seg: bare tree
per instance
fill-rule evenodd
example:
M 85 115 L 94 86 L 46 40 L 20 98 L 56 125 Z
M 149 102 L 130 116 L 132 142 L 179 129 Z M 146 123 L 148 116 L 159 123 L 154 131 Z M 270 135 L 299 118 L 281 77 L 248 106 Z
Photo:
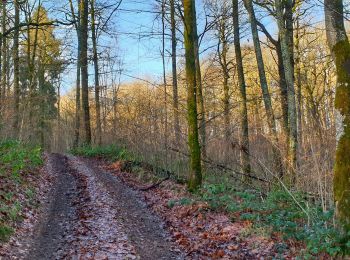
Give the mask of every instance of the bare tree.
M 233 18 L 234 38 L 235 55 L 236 61 L 236 66 L 238 78 L 238 82 L 240 91 L 241 106 L 240 113 L 241 124 L 240 141 L 241 150 L 240 153 L 242 167 L 244 173 L 248 174 L 251 172 L 251 168 L 249 154 L 249 131 L 248 118 L 247 105 L 246 86 L 243 65 L 242 55 L 240 41 L 239 13 L 238 0 L 232 0 L 232 6 L 233 10 L 232 14 Z
M 198 56 L 198 41 L 196 45 L 197 37 L 196 23 L 195 0 L 183 0 L 184 10 L 184 23 L 185 31 L 184 35 L 185 39 L 186 61 L 187 95 L 188 115 L 188 141 L 190 152 L 190 157 L 191 161 L 190 164 L 189 189 L 194 190 L 198 188 L 202 183 L 201 160 L 201 150 L 199 142 L 197 116 L 198 116 L 197 109 L 197 100 L 196 98 L 198 86 L 196 76 L 196 56 Z
M 74 6 L 72 0 L 69 0 L 71 14 L 73 19 L 74 26 L 77 34 L 77 55 L 76 76 L 76 97 L 75 104 L 76 108 L 75 113 L 75 125 L 74 138 L 73 147 L 76 147 L 75 148 L 79 145 L 80 135 L 80 126 L 81 104 L 81 62 L 80 58 L 81 46 L 80 22 L 80 6 L 78 9 L 78 14 L 76 14 L 74 10 Z
M 95 10 L 95 0 L 91 0 L 90 2 L 91 28 L 92 37 L 93 53 L 94 71 L 95 85 L 95 101 L 96 119 L 96 123 L 97 129 L 96 134 L 97 144 L 100 145 L 102 144 L 102 136 L 101 119 L 100 98 L 100 93 L 99 72 L 99 62 L 97 46 L 97 36 Z
M 335 105 L 337 112 L 337 148 L 334 175 L 334 197 L 336 205 L 336 212 L 338 219 L 342 225 L 344 233 L 348 236 L 350 229 L 350 193 L 349 189 L 350 185 L 349 171 L 350 167 L 350 91 L 350 45 L 344 25 L 344 8 L 342 0 L 324 0 L 325 10 L 325 18 L 328 44 L 332 54 L 337 70 L 337 85 L 336 90 Z
M 85 143 L 89 145 L 91 142 L 91 131 L 90 114 L 89 99 L 88 76 L 88 0 L 80 0 L 80 29 L 81 49 L 79 58 L 81 63 L 81 77 L 82 99 L 83 113 L 85 136 Z
M 272 147 L 275 165 L 275 169 L 281 177 L 283 174 L 283 170 L 282 159 L 281 154 L 277 146 L 278 142 L 275 117 L 272 106 L 272 103 L 267 81 L 264 62 L 258 33 L 256 18 L 252 0 L 244 0 L 245 9 L 246 8 L 250 18 L 251 29 L 252 33 L 256 58 L 258 67 L 260 82 L 260 86 L 262 91 L 263 97 L 269 128 L 273 138 L 273 142 Z
M 175 0 L 170 0 L 170 11 L 171 19 L 170 17 L 171 29 L 171 43 L 172 55 L 171 53 L 172 59 L 172 71 L 173 93 L 173 102 L 174 124 L 174 128 L 175 138 L 177 142 L 180 140 L 181 136 L 181 132 L 179 118 L 179 103 L 178 90 L 177 69 L 177 46 L 176 29 L 175 8 Z
M 19 26 L 20 20 L 19 4 L 18 0 L 15 0 L 14 3 L 15 8 L 15 12 L 14 27 L 15 27 L 14 34 L 13 55 L 14 78 L 14 109 L 15 117 L 13 125 L 14 132 L 16 137 L 17 137 L 19 128 L 19 113 L 20 95 L 19 74 Z
M 291 176 L 291 181 L 294 182 L 295 180 L 295 176 L 294 172 L 297 167 L 297 156 L 298 140 L 297 125 L 296 102 L 295 97 L 294 76 L 294 72 L 293 51 L 294 45 L 290 42 L 293 41 L 293 24 L 292 20 L 293 16 L 292 8 L 293 8 L 292 0 L 283 1 L 279 0 L 275 0 L 276 16 L 279 32 L 281 43 L 281 50 L 286 82 L 288 91 L 288 113 L 289 135 L 288 154 L 289 160 L 289 164 L 290 173 L 294 176 Z

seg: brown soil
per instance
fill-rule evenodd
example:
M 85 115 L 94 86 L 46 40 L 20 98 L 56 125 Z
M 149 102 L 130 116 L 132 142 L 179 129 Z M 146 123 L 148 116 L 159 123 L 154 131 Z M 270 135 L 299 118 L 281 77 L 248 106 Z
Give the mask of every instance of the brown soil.
M 54 178 L 51 190 L 36 223 L 27 235 L 18 236 L 18 241 L 13 241 L 6 249 L 12 253 L 0 258 L 2 259 L 93 259 L 183 259 L 179 251 L 170 240 L 170 235 L 165 231 L 163 222 L 150 211 L 138 193 L 125 185 L 115 176 L 102 170 L 91 161 L 75 157 L 58 154 L 53 154 L 48 156 L 46 168 Z

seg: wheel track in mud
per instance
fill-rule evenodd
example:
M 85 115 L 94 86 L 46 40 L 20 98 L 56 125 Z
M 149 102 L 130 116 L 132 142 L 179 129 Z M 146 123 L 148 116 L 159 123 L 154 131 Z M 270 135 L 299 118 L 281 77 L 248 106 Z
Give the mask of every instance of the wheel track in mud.
M 45 206 L 38 225 L 34 231 L 36 235 L 31 243 L 29 253 L 25 259 L 31 260 L 52 259 L 151 259 L 183 259 L 169 240 L 169 235 L 165 232 L 162 221 L 150 211 L 135 191 L 126 186 L 116 177 L 98 167 L 88 160 L 59 154 L 51 154 L 48 160 L 49 168 L 56 177 L 50 196 L 50 203 Z

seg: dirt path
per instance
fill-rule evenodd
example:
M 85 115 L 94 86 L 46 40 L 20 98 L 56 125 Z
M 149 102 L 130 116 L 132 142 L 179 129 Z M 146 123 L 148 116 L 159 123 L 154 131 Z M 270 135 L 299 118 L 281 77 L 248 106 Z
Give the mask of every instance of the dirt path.
M 182 259 L 163 227 L 162 221 L 151 212 L 135 191 L 122 184 L 118 178 L 102 170 L 90 161 L 71 156 L 66 156 L 58 154 L 49 155 L 47 168 L 56 176 L 49 198 L 50 203 L 45 206 L 34 232 L 35 236 L 25 242 L 21 242 L 22 247 L 21 252 L 27 252 L 25 256 L 16 253 L 10 259 L 33 259 L 37 260 L 44 259 L 150 259 Z M 22 250 L 25 246 L 29 250 Z

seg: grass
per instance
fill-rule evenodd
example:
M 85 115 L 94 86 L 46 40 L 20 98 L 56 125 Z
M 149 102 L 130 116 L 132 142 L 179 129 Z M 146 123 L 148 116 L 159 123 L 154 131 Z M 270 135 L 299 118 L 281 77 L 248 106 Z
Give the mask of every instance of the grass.
M 37 168 L 42 165 L 43 161 L 40 147 L 28 145 L 14 140 L 5 140 L 0 142 L 0 183 L 1 187 L 0 194 L 0 242 L 6 241 L 12 234 L 14 232 L 13 227 L 15 223 L 21 220 L 21 213 L 25 205 L 28 205 L 34 197 L 35 193 L 35 190 L 31 183 L 27 182 L 28 173 L 35 174 Z M 21 192 L 25 196 L 18 196 Z
M 3 241 L 7 241 L 13 233 L 14 232 L 12 227 L 7 226 L 2 224 L 0 224 L 0 242 Z
M 71 150 L 71 153 L 78 156 L 89 157 L 101 157 L 110 161 L 123 160 L 129 160 L 133 158 L 135 158 L 135 156 L 129 152 L 124 148 L 119 147 L 115 145 L 110 145 L 108 146 L 98 147 L 88 146 L 82 146 Z
M 21 174 L 24 174 L 26 170 L 29 170 L 39 166 L 43 163 L 41 153 L 41 147 L 35 147 L 28 145 L 22 143 L 14 140 L 7 140 L 0 142 L 0 171 L 3 175 L 7 174 L 10 177 L 19 181 L 21 180 Z
M 292 194 L 300 204 L 298 206 L 290 195 L 283 190 L 275 189 L 262 198 L 258 192 L 241 190 L 237 190 L 232 182 L 224 177 L 217 177 L 208 173 L 206 177 L 206 181 L 200 190 L 190 198 L 183 198 L 177 201 L 168 201 L 169 207 L 177 205 L 187 205 L 199 201 L 203 201 L 207 202 L 211 210 L 225 212 L 231 216 L 232 221 L 244 220 L 252 223 L 250 230 L 246 230 L 242 235 L 257 234 L 262 234 L 266 236 L 273 235 L 279 237 L 281 242 L 276 245 L 276 250 L 282 253 L 289 248 L 286 241 L 295 241 L 305 245 L 305 250 L 300 251 L 300 258 L 305 259 L 313 259 L 319 255 L 324 254 L 334 257 L 350 252 L 350 242 L 346 241 L 333 224 L 334 212 L 333 208 L 324 213 L 321 207 L 316 203 L 311 203 L 306 200 L 304 194 L 298 193 Z M 87 147 L 85 146 L 71 151 L 76 155 L 91 157 L 102 157 L 111 161 L 118 160 L 130 160 L 136 157 L 130 153 L 124 148 L 120 148 L 116 146 L 98 147 Z M 135 174 L 142 174 L 143 170 L 135 169 Z M 303 207 L 303 211 L 299 206 Z

